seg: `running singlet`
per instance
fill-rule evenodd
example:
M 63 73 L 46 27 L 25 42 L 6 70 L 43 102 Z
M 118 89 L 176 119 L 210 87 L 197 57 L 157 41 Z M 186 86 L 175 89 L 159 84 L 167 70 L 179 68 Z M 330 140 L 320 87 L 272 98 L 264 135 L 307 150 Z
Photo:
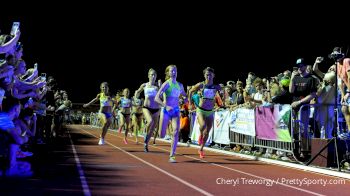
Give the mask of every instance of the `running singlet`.
M 157 87 L 152 86 L 154 87 L 149 87 L 145 86 L 144 89 L 144 93 L 145 97 L 155 97 L 157 93 Z
M 215 85 L 209 85 L 211 86 L 203 84 L 204 89 L 203 87 L 202 98 L 205 99 L 209 99 L 213 100 L 215 99 L 216 91 L 217 91 L 215 87 Z
M 100 103 L 101 107 L 106 106 L 113 106 L 113 103 L 110 97 L 109 96 L 105 96 L 105 95 L 101 93 L 100 96 Z
M 121 100 L 121 107 L 123 108 L 127 108 L 131 107 L 131 100 L 127 98 L 122 97 Z
M 175 84 L 171 82 L 173 81 L 169 80 L 168 79 L 169 83 L 169 87 L 165 92 L 166 97 L 179 97 L 181 90 L 179 83 L 177 81 Z

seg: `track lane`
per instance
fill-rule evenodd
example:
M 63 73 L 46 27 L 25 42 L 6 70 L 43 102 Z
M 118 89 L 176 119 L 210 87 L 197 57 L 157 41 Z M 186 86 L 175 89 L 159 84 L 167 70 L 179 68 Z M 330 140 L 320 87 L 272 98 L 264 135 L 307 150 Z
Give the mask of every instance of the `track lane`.
M 168 143 L 157 142 L 161 145 L 155 147 L 150 146 L 151 153 L 143 153 L 143 145 L 134 145 L 131 139 L 128 145 L 121 143 L 121 134 L 113 133 L 107 136 L 107 140 L 119 147 L 124 149 L 129 152 L 142 159 L 151 162 L 167 171 L 171 171 L 182 179 L 193 183 L 197 186 L 210 191 L 215 194 L 221 194 L 225 192 L 229 193 L 233 190 L 244 193 L 253 193 L 259 190 L 259 193 L 265 195 L 282 192 L 290 194 L 299 194 L 301 193 L 318 195 L 319 194 L 343 194 L 345 190 L 350 190 L 347 188 L 338 189 L 340 185 L 326 185 L 327 190 L 331 187 L 337 187 L 336 190 L 325 191 L 319 184 L 307 186 L 306 185 L 300 186 L 285 184 L 278 184 L 274 183 L 271 187 L 265 184 L 257 185 L 242 184 L 244 179 L 256 179 L 265 180 L 270 179 L 275 180 L 279 179 L 280 181 L 284 178 L 289 179 L 301 179 L 306 178 L 310 179 L 325 178 L 335 179 L 331 177 L 318 175 L 293 169 L 272 165 L 265 164 L 261 162 L 243 159 L 235 157 L 208 152 L 208 156 L 205 160 L 210 162 L 205 164 L 197 158 L 197 149 L 182 147 L 178 147 L 177 153 L 185 154 L 185 156 L 176 156 L 179 163 L 173 164 L 168 163 L 168 151 L 170 148 Z M 240 179 L 241 184 L 239 186 L 225 185 L 220 185 L 216 182 L 218 178 L 227 179 Z M 92 128 L 84 127 L 85 130 L 93 133 L 96 138 L 98 136 L 99 130 Z

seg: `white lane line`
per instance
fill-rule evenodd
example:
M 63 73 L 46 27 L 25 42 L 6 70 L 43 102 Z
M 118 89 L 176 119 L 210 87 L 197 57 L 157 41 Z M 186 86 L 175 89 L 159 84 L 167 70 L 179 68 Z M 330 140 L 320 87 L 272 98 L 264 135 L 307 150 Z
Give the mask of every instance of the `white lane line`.
M 255 157 L 251 155 L 247 155 L 243 154 L 224 151 L 211 148 L 207 147 L 203 148 L 209 152 L 213 152 L 222 155 L 226 155 L 238 157 L 247 159 L 251 160 L 255 160 L 261 162 L 266 163 L 270 165 L 273 165 L 290 169 L 294 169 L 294 170 L 306 172 L 317 175 L 324 176 L 332 178 L 340 179 L 344 179 L 348 182 L 350 182 L 350 176 L 348 173 L 329 170 L 320 168 L 307 166 L 303 165 L 299 165 L 294 163 L 290 163 L 281 161 L 273 160 L 265 158 L 259 157 Z M 169 141 L 163 139 L 157 138 L 157 141 L 160 141 L 165 143 L 169 143 Z M 98 129 L 100 127 L 93 126 L 89 126 L 90 130 L 94 129 Z M 191 144 L 190 147 L 196 148 L 199 149 L 199 146 Z M 188 145 L 184 144 L 178 143 L 179 146 L 186 146 Z M 112 129 L 108 129 L 112 132 L 116 132 L 118 131 Z
M 80 177 L 80 179 L 83 191 L 85 196 L 91 196 L 90 190 L 85 177 L 84 172 L 81 165 L 79 158 L 76 151 L 75 147 L 71 138 L 70 132 L 68 132 L 69 137 L 71 144 L 74 155 L 74 158 L 76 162 L 77 167 Z
M 205 195 L 209 196 L 213 196 L 214 195 L 210 193 L 180 178 L 158 167 L 136 156 L 128 152 L 123 149 L 118 147 L 107 141 L 106 142 L 106 143 L 115 148 L 123 152 L 136 159 L 153 168 L 176 180 L 193 189 Z M 86 133 L 95 137 L 97 138 L 99 138 L 94 135 L 84 130 L 79 128 L 82 131 L 86 132 Z
M 239 170 L 224 166 L 206 161 L 201 159 L 186 155 L 178 154 L 179 155 L 192 159 L 200 161 L 216 166 L 223 168 L 243 174 L 256 178 L 264 180 L 267 180 L 274 183 L 274 184 L 278 184 L 282 186 L 283 186 L 300 191 L 308 193 L 314 195 L 321 196 L 325 196 L 322 194 L 318 193 L 304 189 L 292 186 L 287 184 L 281 183 L 275 180 L 270 179 L 259 176 Z M 170 151 L 165 149 L 154 146 L 149 146 L 166 152 L 170 152 Z M 119 136 L 109 133 L 107 134 L 114 136 L 115 136 L 119 138 L 123 138 Z
M 185 157 L 203 162 L 216 166 L 223 168 L 243 174 L 256 178 L 261 179 L 267 181 L 273 182 L 274 184 L 278 184 L 282 186 L 283 186 L 297 190 L 308 193 L 314 195 L 321 196 L 325 196 L 323 195 L 315 192 L 300 188 L 296 187 L 286 184 L 281 183 L 277 181 L 267 178 L 266 178 L 249 173 L 239 170 L 228 167 L 218 164 L 209 162 L 201 159 L 186 155 L 180 154 L 178 154 Z M 162 150 L 167 152 L 171 152 L 170 151 L 159 147 L 151 146 L 154 148 Z M 118 135 L 117 137 L 119 137 Z
M 267 180 L 279 185 L 287 187 L 293 189 L 308 193 L 314 195 L 321 196 L 325 196 L 322 194 L 318 193 L 304 189 L 297 187 L 292 186 L 287 184 L 281 183 L 275 180 L 270 179 L 259 176 L 239 170 L 224 166 L 206 161 L 202 159 L 201 159 L 186 155 L 178 154 L 179 155 L 195 160 L 197 160 L 203 162 L 219 167 L 227 169 L 233 171 L 256 178 L 264 180 Z M 149 146 L 166 152 L 170 152 L 170 151 L 159 147 L 153 146 Z M 123 138 L 115 134 L 107 133 L 110 135 L 115 136 L 119 138 Z M 87 131 L 83 130 L 84 131 L 86 132 Z M 94 137 L 96 137 L 95 135 Z

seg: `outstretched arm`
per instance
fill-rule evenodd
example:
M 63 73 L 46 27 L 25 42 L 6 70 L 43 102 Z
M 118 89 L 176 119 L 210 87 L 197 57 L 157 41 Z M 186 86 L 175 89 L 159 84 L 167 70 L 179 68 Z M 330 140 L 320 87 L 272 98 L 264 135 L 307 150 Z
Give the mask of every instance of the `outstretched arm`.
M 314 63 L 313 68 L 313 72 L 318 76 L 321 78 L 325 78 L 324 77 L 325 74 L 319 70 L 318 65 L 323 61 L 323 57 L 317 57 Z
M 36 79 L 37 80 L 38 80 L 41 78 L 36 76 L 38 76 L 38 69 L 33 69 L 33 70 L 32 74 L 28 75 L 30 74 L 26 75 L 26 74 L 23 76 L 21 77 L 26 79 L 22 80 L 24 82 L 28 82 L 28 83 Z
M 35 91 L 32 91 L 34 90 L 25 93 L 21 91 L 21 93 L 17 88 L 13 87 L 15 88 L 12 88 L 11 92 L 12 96 L 18 99 L 22 99 L 28 97 L 35 97 L 37 95 Z
M 0 45 L 0 54 L 3 53 L 5 53 L 9 51 L 14 48 L 19 39 L 20 35 L 20 31 L 18 29 L 15 35 L 11 40 L 6 43 L 2 45 Z
M 95 97 L 97 98 L 92 99 L 89 103 L 83 105 L 83 107 L 87 107 L 92 104 L 96 102 L 96 100 L 97 102 L 100 96 L 100 94 L 99 94 Z

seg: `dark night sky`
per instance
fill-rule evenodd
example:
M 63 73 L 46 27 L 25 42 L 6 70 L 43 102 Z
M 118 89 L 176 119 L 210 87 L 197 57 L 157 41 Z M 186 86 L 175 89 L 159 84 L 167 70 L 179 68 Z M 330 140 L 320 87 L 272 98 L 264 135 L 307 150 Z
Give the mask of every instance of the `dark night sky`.
M 73 102 L 89 102 L 99 91 L 99 84 L 103 81 L 109 82 L 111 90 L 114 94 L 117 89 L 128 87 L 133 91 L 143 82 L 147 81 L 147 71 L 151 66 L 158 71 L 158 76 L 164 81 L 164 70 L 167 64 L 176 64 L 178 68 L 178 80 L 186 85 L 192 85 L 202 80 L 202 70 L 207 66 L 214 67 L 216 74 L 216 82 L 221 83 L 231 80 L 244 79 L 248 71 L 256 72 L 261 77 L 272 76 L 291 68 L 297 58 L 304 57 L 308 63 L 312 63 L 317 55 L 326 56 L 334 46 L 342 46 L 346 48 L 350 42 L 342 33 L 334 33 L 333 29 L 339 25 L 331 23 L 316 16 L 309 19 L 305 14 L 300 18 L 287 19 L 278 13 L 263 16 L 258 13 L 249 17 L 236 13 L 237 9 L 231 10 L 210 12 L 206 10 L 183 10 L 161 9 L 125 11 L 123 7 L 109 9 L 107 5 L 104 9 L 94 10 L 75 7 L 70 9 L 66 8 L 58 11 L 44 10 L 18 14 L 0 15 L 0 28 L 2 33 L 9 32 L 13 21 L 21 21 L 21 40 L 24 44 L 24 58 L 27 62 L 27 67 L 31 67 L 37 61 L 39 65 L 39 70 L 55 77 L 62 88 L 67 89 Z M 324 64 L 321 69 L 326 70 L 328 65 Z

